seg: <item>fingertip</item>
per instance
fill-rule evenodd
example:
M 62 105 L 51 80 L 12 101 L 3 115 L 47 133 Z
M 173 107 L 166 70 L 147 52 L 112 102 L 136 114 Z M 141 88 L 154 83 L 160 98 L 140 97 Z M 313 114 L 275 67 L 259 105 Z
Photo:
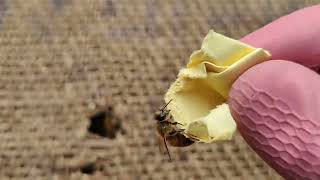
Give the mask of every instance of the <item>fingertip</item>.
M 275 60 L 262 63 L 253 67 L 244 73 L 233 85 L 230 94 L 229 104 L 232 115 L 236 121 L 239 131 L 246 141 L 260 156 L 264 160 L 280 174 L 286 178 L 291 179 L 320 179 L 320 169 L 316 167 L 320 164 L 320 136 L 318 136 L 320 128 L 320 122 L 318 118 L 320 114 L 319 106 L 320 102 L 320 96 L 318 92 L 320 88 L 320 77 L 315 73 L 309 69 L 298 64 L 292 62 L 280 60 Z

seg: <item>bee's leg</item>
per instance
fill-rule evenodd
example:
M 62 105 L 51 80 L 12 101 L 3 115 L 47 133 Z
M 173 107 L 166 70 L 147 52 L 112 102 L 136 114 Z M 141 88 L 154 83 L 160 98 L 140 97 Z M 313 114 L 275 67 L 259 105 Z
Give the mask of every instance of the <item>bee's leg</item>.
M 176 135 L 181 133 L 182 135 L 184 133 L 184 129 L 180 129 L 174 128 L 174 131 L 173 131 L 166 135 L 171 136 L 176 136 Z
M 176 129 L 176 133 L 179 134 L 185 135 L 183 134 L 185 134 L 184 129 Z
M 172 161 L 169 149 L 168 148 L 166 140 L 166 136 L 163 137 L 163 138 L 165 146 L 169 159 L 169 161 Z
M 166 135 L 171 137 L 177 135 L 179 133 L 176 131 L 172 132 L 171 132 L 168 134 Z
M 176 133 L 184 133 L 184 129 L 175 130 L 178 132 Z
M 188 138 L 192 140 L 192 141 L 199 142 L 199 138 L 193 135 L 188 134 Z
M 168 121 L 167 122 L 172 125 L 178 125 L 176 124 L 182 125 L 184 125 L 178 122 L 174 122 Z

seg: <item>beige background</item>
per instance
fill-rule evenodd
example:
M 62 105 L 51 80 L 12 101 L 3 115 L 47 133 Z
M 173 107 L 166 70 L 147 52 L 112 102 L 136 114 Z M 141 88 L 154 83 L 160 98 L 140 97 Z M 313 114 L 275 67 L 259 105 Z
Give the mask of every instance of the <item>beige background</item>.
M 207 144 L 199 144 L 184 148 L 170 148 L 173 159 L 172 163 L 167 162 L 167 156 L 160 153 L 155 135 L 153 114 L 163 102 L 162 98 L 170 83 L 174 80 L 179 69 L 186 63 L 191 52 L 199 47 L 203 38 L 210 28 L 233 38 L 239 38 L 248 33 L 255 30 L 280 16 L 309 5 L 320 3 L 318 0 L 140 0 L 0 0 L 0 144 L 0 179 L 131 179 L 135 180 L 146 179 L 164 179 L 263 180 L 280 178 L 251 151 L 239 135 L 231 143 Z M 118 134 L 114 140 L 90 134 L 87 129 L 89 125 L 88 113 L 92 113 L 96 106 L 113 106 L 117 118 L 122 121 L 126 134 Z M 80 171 L 89 163 L 100 167 L 90 174 L 86 174 Z

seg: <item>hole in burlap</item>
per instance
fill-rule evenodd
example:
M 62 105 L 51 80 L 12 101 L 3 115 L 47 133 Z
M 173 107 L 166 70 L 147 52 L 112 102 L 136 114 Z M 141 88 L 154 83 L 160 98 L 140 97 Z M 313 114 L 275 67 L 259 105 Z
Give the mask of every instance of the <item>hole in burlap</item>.
M 96 164 L 94 163 L 87 163 L 85 164 L 80 167 L 80 171 L 85 174 L 92 174 L 96 171 L 97 167 L 96 169 Z
M 120 119 L 116 116 L 115 115 L 113 111 L 113 108 L 109 106 L 109 107 L 103 109 L 97 112 L 90 117 L 90 125 L 88 129 L 89 132 L 100 136 L 105 137 L 112 139 L 116 138 L 116 136 L 118 132 L 119 131 L 123 132 L 123 131 Z

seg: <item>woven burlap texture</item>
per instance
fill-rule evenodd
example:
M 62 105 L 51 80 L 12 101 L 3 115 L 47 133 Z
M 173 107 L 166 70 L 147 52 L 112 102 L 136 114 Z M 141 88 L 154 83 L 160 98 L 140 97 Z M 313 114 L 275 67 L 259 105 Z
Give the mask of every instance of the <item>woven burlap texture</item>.
M 163 104 L 163 96 L 170 85 L 175 79 L 179 69 L 185 65 L 191 52 L 199 48 L 202 40 L 210 29 L 234 38 L 239 38 L 248 33 L 253 31 L 279 17 L 300 8 L 320 2 L 319 0 L 215 0 L 71 0 L 0 0 L 0 137 L 0 179 L 30 179 L 34 180 L 53 179 L 143 179 L 169 179 L 258 180 L 279 179 L 281 178 L 254 154 L 238 134 L 232 142 L 213 144 L 198 144 L 185 148 L 170 148 L 173 162 L 167 162 L 168 157 L 160 153 L 154 127 L 153 113 Z M 112 106 L 116 115 L 122 122 L 125 134 L 118 133 L 115 139 L 104 138 L 88 132 L 89 120 L 88 115 L 101 106 Z M 89 173 L 82 170 L 88 163 L 99 164 L 100 167 Z

